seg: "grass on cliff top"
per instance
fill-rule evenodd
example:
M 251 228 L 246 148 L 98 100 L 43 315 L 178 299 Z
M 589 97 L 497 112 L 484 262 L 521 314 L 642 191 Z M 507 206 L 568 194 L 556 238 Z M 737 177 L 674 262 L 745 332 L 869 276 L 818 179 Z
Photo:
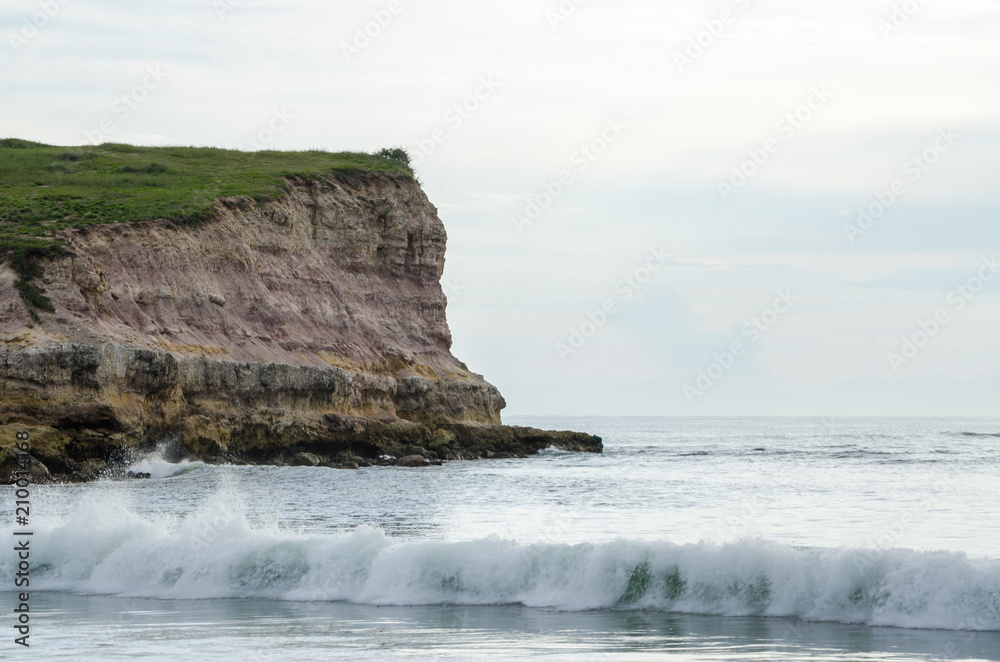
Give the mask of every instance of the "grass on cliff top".
M 284 189 L 284 178 L 294 176 L 312 178 L 334 172 L 355 173 L 370 172 L 413 176 L 403 149 L 382 150 L 375 154 L 314 151 L 292 152 L 269 151 L 249 152 L 211 148 L 181 147 L 143 147 L 109 143 L 98 146 L 60 147 L 15 139 L 0 139 L 0 258 L 5 254 L 19 258 L 61 250 L 53 235 L 60 229 L 107 223 L 169 220 L 180 223 L 195 222 L 212 216 L 215 198 L 230 196 L 248 196 L 260 201 L 278 198 Z

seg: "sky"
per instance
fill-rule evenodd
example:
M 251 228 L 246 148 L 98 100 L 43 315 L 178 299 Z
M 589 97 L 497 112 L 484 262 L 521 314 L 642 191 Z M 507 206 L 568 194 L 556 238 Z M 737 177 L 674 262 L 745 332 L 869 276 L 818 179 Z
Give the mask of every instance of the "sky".
M 440 0 L 331 1 L 309 0 L 8 0 L 0 10 L 2 135 L 71 146 L 106 141 L 238 148 L 360 150 L 403 145 L 450 235 L 444 283 L 456 356 L 499 387 L 509 403 L 505 414 L 630 415 L 1000 416 L 1000 167 L 1000 0 L 814 0 L 807 2 L 751 0 L 508 0 L 498 3 Z

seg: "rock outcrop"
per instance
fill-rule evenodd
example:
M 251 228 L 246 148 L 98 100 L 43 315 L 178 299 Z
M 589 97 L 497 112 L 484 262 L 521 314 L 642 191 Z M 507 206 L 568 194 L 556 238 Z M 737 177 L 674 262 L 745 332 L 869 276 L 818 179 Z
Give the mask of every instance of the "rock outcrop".
M 281 200 L 260 203 L 248 198 L 218 199 L 214 219 L 184 227 L 167 222 L 92 226 L 67 232 L 70 255 L 37 260 L 37 283 L 51 300 L 54 312 L 30 311 L 13 286 L 16 276 L 9 264 L 0 264 L 0 449 L 13 445 L 15 429 L 31 431 L 35 458 L 55 474 L 91 477 L 93 461 L 116 463 L 150 444 L 168 442 L 174 454 L 212 461 L 322 463 L 344 467 L 391 457 L 419 456 L 430 460 L 525 455 L 551 445 L 578 451 L 600 451 L 600 440 L 589 435 L 502 427 L 499 415 L 505 403 L 498 390 L 453 357 L 441 282 L 447 233 L 421 188 L 411 178 L 361 174 L 290 180 Z

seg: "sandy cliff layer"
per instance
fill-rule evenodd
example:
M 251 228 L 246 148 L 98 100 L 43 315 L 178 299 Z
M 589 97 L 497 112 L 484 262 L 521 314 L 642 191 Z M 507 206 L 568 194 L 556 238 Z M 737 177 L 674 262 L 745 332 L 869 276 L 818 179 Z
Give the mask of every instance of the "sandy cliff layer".
M 499 454 L 520 455 L 554 444 L 573 450 L 600 450 L 591 436 L 499 427 L 504 401 L 498 390 L 453 357 L 441 281 L 447 235 L 434 207 L 412 179 L 379 175 L 338 176 L 318 181 L 295 179 L 283 199 L 259 204 L 248 198 L 219 199 L 214 219 L 192 227 L 155 223 L 92 226 L 67 235 L 73 255 L 37 262 L 44 274 L 35 280 L 52 300 L 55 313 L 38 312 L 38 323 L 13 286 L 16 275 L 8 264 L 0 264 L 0 448 L 13 443 L 14 429 L 32 429 L 37 457 L 56 473 L 80 473 L 158 440 L 171 442 L 174 453 L 213 460 L 363 463 L 383 455 L 415 455 L 444 459 Z

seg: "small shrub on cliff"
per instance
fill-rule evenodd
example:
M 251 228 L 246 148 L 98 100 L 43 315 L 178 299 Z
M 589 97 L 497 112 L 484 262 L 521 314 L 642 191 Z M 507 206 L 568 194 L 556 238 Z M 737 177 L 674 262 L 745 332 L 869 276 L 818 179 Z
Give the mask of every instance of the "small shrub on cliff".
M 41 290 L 30 282 L 18 279 L 14 283 L 15 288 L 17 289 L 23 301 L 32 308 L 43 310 L 49 312 L 54 312 L 54 307 L 49 298 L 45 296 Z M 37 318 L 33 314 L 33 318 Z
M 399 164 L 411 170 L 411 160 L 407 151 L 401 147 L 397 147 L 395 148 L 384 148 L 378 151 L 373 154 L 377 157 L 389 160 Z

